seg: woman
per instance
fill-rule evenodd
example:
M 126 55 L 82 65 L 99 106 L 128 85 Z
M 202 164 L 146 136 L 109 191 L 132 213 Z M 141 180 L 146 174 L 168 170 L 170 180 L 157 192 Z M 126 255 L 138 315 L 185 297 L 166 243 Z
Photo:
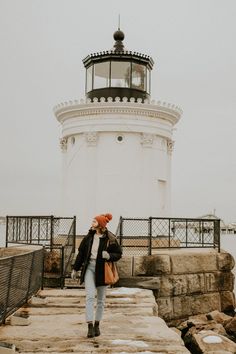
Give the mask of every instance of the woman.
M 112 214 L 102 214 L 97 216 L 93 219 L 91 227 L 87 235 L 83 239 L 79 247 L 79 251 L 74 264 L 71 276 L 74 280 L 76 277 L 76 272 L 82 268 L 81 273 L 80 283 L 85 282 L 86 298 L 86 320 L 88 324 L 88 332 L 87 337 L 90 338 L 101 335 L 100 334 L 99 324 L 102 318 L 104 309 L 107 284 L 105 284 L 104 277 L 104 263 L 108 260 L 113 262 L 117 261 L 121 258 L 122 254 L 121 248 L 118 243 L 116 238 L 106 227 L 107 223 L 112 219 Z M 96 290 L 97 292 L 97 302 L 94 325 L 94 303 Z

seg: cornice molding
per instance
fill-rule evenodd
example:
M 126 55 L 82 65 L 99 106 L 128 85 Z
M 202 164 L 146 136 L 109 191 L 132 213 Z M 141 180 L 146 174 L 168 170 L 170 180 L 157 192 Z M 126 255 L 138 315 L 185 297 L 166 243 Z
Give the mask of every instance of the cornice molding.
M 163 119 L 168 121 L 174 125 L 178 122 L 182 114 L 182 110 L 176 105 L 164 102 L 152 100 L 150 103 L 146 100 L 143 104 L 139 98 L 136 103 L 134 98 L 131 98 L 129 103 L 127 97 L 120 98 L 118 96 L 114 102 L 111 97 L 106 101 L 102 98 L 98 103 L 98 99 L 94 99 L 92 103 L 90 99 L 85 101 L 83 100 L 77 100 L 65 102 L 55 106 L 54 111 L 56 117 L 60 123 L 62 123 L 69 118 L 88 116 L 94 116 L 102 114 L 104 115 L 115 114 L 126 115 L 141 116 L 157 118 Z

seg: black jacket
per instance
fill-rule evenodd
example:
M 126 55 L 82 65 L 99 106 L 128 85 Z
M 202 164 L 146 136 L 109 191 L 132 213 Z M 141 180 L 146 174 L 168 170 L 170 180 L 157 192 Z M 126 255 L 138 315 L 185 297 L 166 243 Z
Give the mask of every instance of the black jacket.
M 104 278 L 104 263 L 106 260 L 102 258 L 102 251 L 106 250 L 109 253 L 110 257 L 109 261 L 115 262 L 119 260 L 122 255 L 122 251 L 120 246 L 115 236 L 111 232 L 106 229 L 104 236 L 100 238 L 98 252 L 96 262 L 95 277 L 96 287 L 105 285 Z M 80 281 L 81 285 L 84 282 L 84 278 L 87 267 L 89 263 L 95 230 L 90 229 L 87 235 L 82 240 L 78 250 L 78 254 L 74 263 L 73 268 L 74 270 L 79 271 L 81 268 L 81 274 Z

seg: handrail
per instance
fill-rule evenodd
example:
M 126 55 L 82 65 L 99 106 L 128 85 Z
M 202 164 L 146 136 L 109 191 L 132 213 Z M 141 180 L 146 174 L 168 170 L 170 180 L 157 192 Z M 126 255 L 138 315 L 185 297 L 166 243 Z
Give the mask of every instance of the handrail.
M 0 308 L 0 324 L 4 323 L 6 318 L 19 308 L 34 294 L 40 289 L 42 282 L 43 259 L 44 253 L 43 248 L 41 248 L 36 250 L 23 252 L 10 256 L 3 250 L 0 260 L 0 275 L 1 279 L 0 296 L 1 301 Z

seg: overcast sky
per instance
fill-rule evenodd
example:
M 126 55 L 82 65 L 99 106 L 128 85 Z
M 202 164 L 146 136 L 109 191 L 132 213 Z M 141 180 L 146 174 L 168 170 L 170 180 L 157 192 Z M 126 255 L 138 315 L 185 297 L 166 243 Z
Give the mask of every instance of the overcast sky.
M 236 221 L 236 58 L 235 40 L 236 36 L 236 0 L 121 0 L 117 1 L 109 0 L 90 1 L 72 0 L 0 0 L 0 39 L 1 47 L 0 63 L 1 91 L 0 118 L 1 122 L 0 137 L 0 215 L 51 214 L 59 215 L 60 211 L 61 152 L 59 146 L 61 128 L 53 113 L 53 107 L 60 102 L 84 97 L 84 80 L 85 76 L 82 59 L 92 52 L 110 49 L 113 45 L 113 33 L 117 28 L 118 14 L 121 13 L 121 28 L 125 33 L 125 45 L 127 49 L 151 55 L 155 63 L 152 75 L 152 98 L 176 104 L 182 108 L 184 113 L 174 134 L 175 146 L 172 158 L 172 215 L 180 217 L 197 217 L 215 210 L 217 215 L 227 221 Z

